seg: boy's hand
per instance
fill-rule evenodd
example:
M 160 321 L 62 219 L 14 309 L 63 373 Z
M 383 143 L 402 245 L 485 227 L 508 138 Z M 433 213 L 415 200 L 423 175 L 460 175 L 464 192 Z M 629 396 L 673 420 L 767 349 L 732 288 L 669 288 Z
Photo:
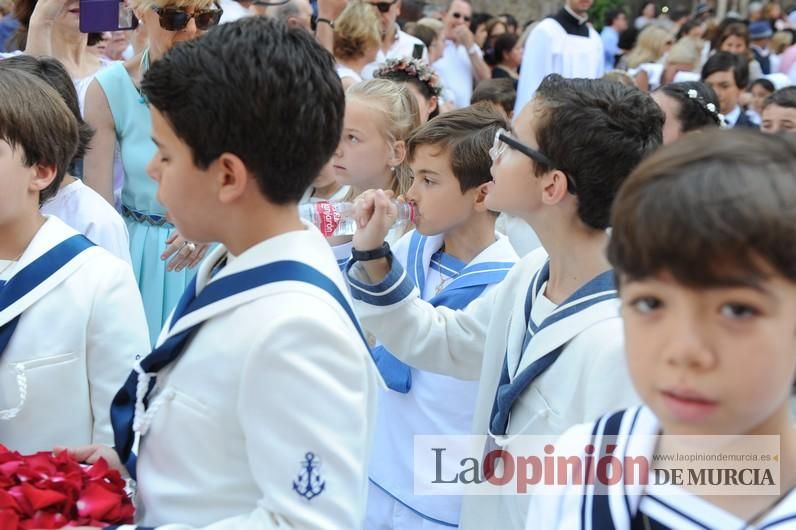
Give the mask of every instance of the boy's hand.
M 123 478 L 129 478 L 129 473 L 121 461 L 117 453 L 113 448 L 104 445 L 96 444 L 70 448 L 57 447 L 53 450 L 56 454 L 65 451 L 73 458 L 79 462 L 89 464 L 95 464 L 101 457 L 107 462 L 110 468 L 119 471 Z
M 354 217 L 357 223 L 357 229 L 353 237 L 353 247 L 360 251 L 367 251 L 379 248 L 383 243 L 389 231 L 395 223 L 398 213 L 397 209 L 392 202 L 393 192 L 382 190 L 368 190 L 356 198 L 354 205 Z

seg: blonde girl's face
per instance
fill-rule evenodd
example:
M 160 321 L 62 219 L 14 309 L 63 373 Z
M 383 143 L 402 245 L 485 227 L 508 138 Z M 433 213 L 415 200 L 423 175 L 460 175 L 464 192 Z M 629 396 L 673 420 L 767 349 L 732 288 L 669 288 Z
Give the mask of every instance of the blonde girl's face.
M 372 106 L 354 98 L 347 100 L 342 138 L 333 160 L 336 177 L 341 184 L 350 185 L 360 191 L 388 187 L 392 172 L 390 164 L 393 160 L 393 147 L 382 131 L 384 118 L 380 112 Z
M 173 3 L 166 3 L 162 5 L 149 4 L 139 8 L 136 13 L 146 32 L 151 57 L 155 59 L 159 58 L 178 42 L 191 40 L 203 34 L 205 30 L 198 29 L 194 18 L 190 19 L 184 28 L 174 31 L 170 31 L 161 27 L 160 17 L 154 8 L 160 8 L 184 10 L 187 14 L 193 14 L 199 11 L 218 9 L 212 2 L 201 1 L 179 4 Z

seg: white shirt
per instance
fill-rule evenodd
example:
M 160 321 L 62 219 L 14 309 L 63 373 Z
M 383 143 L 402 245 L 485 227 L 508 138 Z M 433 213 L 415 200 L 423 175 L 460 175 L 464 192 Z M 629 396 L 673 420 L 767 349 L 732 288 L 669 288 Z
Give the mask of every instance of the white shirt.
M 736 106 L 732 111 L 725 115 L 725 121 L 729 127 L 734 127 L 737 122 L 740 117 L 741 111 L 741 106 Z
M 454 102 L 459 109 L 470 105 L 473 90 L 474 74 L 470 57 L 467 48 L 447 39 L 442 57 L 432 65 L 442 79 L 445 86 L 449 87 L 454 97 Z
M 341 80 L 348 78 L 352 79 L 356 83 L 360 83 L 363 79 L 359 73 L 348 67 L 344 65 L 338 63 L 336 66 L 336 71 L 338 75 Z
M 252 14 L 235 0 L 219 0 L 221 6 L 223 10 L 223 12 L 220 23 L 226 23 L 235 21 L 239 19 L 247 17 Z
M 129 248 L 129 236 L 125 222 L 116 210 L 96 192 L 78 180 L 60 189 L 54 198 L 42 205 L 41 212 L 48 215 L 56 216 L 73 228 L 87 237 L 96 244 L 104 248 L 127 263 L 132 264 Z
M 387 59 L 397 59 L 405 57 L 413 57 L 413 53 L 415 45 L 421 45 L 423 48 L 423 53 L 421 61 L 426 64 L 428 63 L 428 52 L 425 46 L 421 40 L 403 31 L 396 26 L 396 33 L 395 40 L 389 49 L 386 54 L 381 48 L 378 52 L 375 61 L 364 68 L 361 75 L 365 79 L 372 79 L 375 70 L 385 63 Z

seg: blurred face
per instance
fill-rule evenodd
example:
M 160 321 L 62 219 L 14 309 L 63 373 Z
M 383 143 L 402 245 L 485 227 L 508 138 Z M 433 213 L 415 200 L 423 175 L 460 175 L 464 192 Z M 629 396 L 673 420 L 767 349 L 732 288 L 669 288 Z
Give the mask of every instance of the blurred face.
M 386 33 L 391 28 L 395 26 L 397 19 L 400 14 L 401 0 L 366 0 L 372 5 L 380 20 L 382 34 Z M 386 12 L 382 10 L 389 5 L 389 7 Z M 379 4 L 383 5 L 380 10 Z
M 537 209 L 539 205 L 540 186 L 539 179 L 534 172 L 535 162 L 523 153 L 508 147 L 497 159 L 493 159 L 491 171 L 494 180 L 489 184 L 486 202 L 487 209 L 504 212 L 523 218 Z M 515 121 L 512 136 L 524 144 L 534 149 L 538 149 L 533 123 L 537 120 L 534 108 L 538 104 L 533 101 L 524 107 L 519 116 Z
M 79 32 L 79 17 L 80 11 L 79 0 L 65 0 L 63 9 L 59 14 L 55 20 L 55 24 L 59 29 L 68 31 Z
M 592 6 L 594 0 L 567 0 L 567 4 L 571 10 L 580 16 L 585 16 L 588 12 L 588 11 Z
M 432 64 L 441 58 L 443 54 L 444 50 L 444 43 L 441 37 L 437 36 L 431 43 L 428 50 L 429 56 L 429 64 Z
M 382 135 L 379 121 L 381 117 L 375 116 L 371 107 L 355 99 L 346 101 L 343 136 L 334 157 L 334 166 L 336 178 L 341 184 L 350 185 L 361 191 L 386 187 L 389 182 L 391 171 L 390 163 L 393 153 L 392 145 Z
M 502 23 L 497 23 L 499 24 L 495 24 L 492 28 L 492 31 L 489 33 L 489 37 L 496 37 L 503 34 L 507 32 L 506 24 Z
M 433 235 L 448 232 L 463 225 L 472 215 L 474 204 L 479 193 L 487 185 L 462 193 L 458 179 L 454 176 L 447 150 L 434 146 L 424 145 L 417 148 L 414 159 L 411 164 L 413 175 L 411 187 L 406 194 L 406 199 L 415 205 L 415 226 L 422 235 Z
M 763 87 L 757 84 L 752 87 L 751 91 L 752 99 L 752 107 L 758 114 L 762 113 L 763 102 L 765 98 L 769 96 L 771 93 Z
M 418 104 L 420 111 L 421 121 L 424 125 L 429 119 L 430 114 L 436 109 L 438 101 L 437 97 L 427 98 L 424 95 L 420 90 L 413 82 L 410 82 L 405 84 L 410 93 L 414 96 Z
M 523 48 L 519 41 L 518 42 L 508 55 L 504 55 L 504 61 L 510 66 L 514 68 L 518 68 L 522 64 L 523 52 Z
M 732 35 L 725 39 L 722 43 L 720 47 L 720 51 L 724 51 L 736 54 L 742 54 L 746 53 L 747 49 L 746 43 L 744 39 L 738 36 Z
M 216 164 L 211 164 L 205 171 L 196 167 L 189 147 L 177 137 L 170 125 L 157 109 L 150 107 L 152 118 L 152 135 L 157 147 L 157 151 L 147 166 L 147 173 L 158 183 L 157 200 L 164 205 L 169 218 L 174 224 L 182 236 L 192 241 L 207 242 L 213 239 L 213 228 L 208 212 L 214 211 L 216 204 L 214 190 L 214 169 Z
M 741 90 L 736 84 L 732 70 L 720 72 L 714 72 L 703 81 L 715 91 L 719 99 L 721 113 L 726 115 L 734 110 L 737 105 Z
M 663 111 L 665 115 L 665 121 L 663 129 L 663 141 L 664 145 L 670 144 L 678 139 L 682 136 L 682 124 L 678 116 L 681 110 L 680 102 L 660 91 L 656 91 L 651 94 L 651 96 Z
M 149 44 L 150 56 L 154 59 L 160 58 L 164 54 L 175 44 L 178 42 L 190 40 L 205 33 L 196 27 L 195 19 L 191 18 L 185 28 L 177 31 L 170 31 L 162 28 L 158 14 L 153 9 L 144 9 L 138 13 L 141 20 L 143 20 Z M 198 10 L 192 6 L 178 8 L 166 5 L 167 8 L 184 10 L 187 14 L 193 14 Z M 211 5 L 210 7 L 200 9 L 198 11 L 214 9 L 218 9 Z
M 645 18 L 654 18 L 656 9 L 655 10 L 655 5 L 651 3 L 647 3 L 644 7 L 642 14 Z
M 313 10 L 309 0 L 294 0 L 299 10 L 299 15 L 288 18 L 287 23 L 289 27 L 299 27 L 312 32 L 311 17 L 312 19 Z
M 122 55 L 129 45 L 129 32 L 125 31 L 116 31 L 111 33 L 111 37 L 106 50 L 106 55 L 109 59 L 116 60 L 121 60 Z
M 660 420 L 665 434 L 749 434 L 773 432 L 789 426 L 788 399 L 796 370 L 796 285 L 775 275 L 754 286 L 707 288 L 688 288 L 666 274 L 655 278 L 624 283 L 621 289 L 622 312 L 629 369 L 637 392 Z
M 620 13 L 614 20 L 614 24 L 613 25 L 617 32 L 621 33 L 628 29 L 628 21 L 627 17 L 624 13 Z
M 475 37 L 475 41 L 482 49 L 485 45 L 486 41 L 488 37 L 488 33 L 486 28 L 486 24 L 479 24 L 476 29 L 474 36 Z
M 454 0 L 451 5 L 443 20 L 445 27 L 446 36 L 450 39 L 453 39 L 453 33 L 456 28 L 463 25 L 469 26 L 472 16 L 472 9 L 470 4 L 461 0 Z
M 0 139 L 0 235 L 8 227 L 33 213 L 38 212 L 38 200 L 40 191 L 44 189 L 53 181 L 55 174 L 54 169 L 45 175 L 38 166 L 26 167 L 24 163 L 24 154 L 21 147 L 14 148 L 4 140 Z
M 769 104 L 762 112 L 761 132 L 772 134 L 779 133 L 791 133 L 796 132 L 796 109 L 781 106 L 773 104 Z

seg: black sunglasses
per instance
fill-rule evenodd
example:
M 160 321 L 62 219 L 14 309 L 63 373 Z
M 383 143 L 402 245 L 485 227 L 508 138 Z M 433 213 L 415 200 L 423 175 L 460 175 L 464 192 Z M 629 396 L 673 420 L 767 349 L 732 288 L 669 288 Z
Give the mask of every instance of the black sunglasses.
M 393 0 L 390 2 L 379 2 L 371 3 L 369 4 L 376 7 L 380 13 L 387 13 L 393 5 L 397 3 L 397 0 Z
M 462 15 L 461 13 L 455 12 L 451 14 L 453 15 L 452 16 L 457 19 L 462 18 L 467 23 L 471 22 L 471 17 L 466 15 Z
M 501 143 L 521 153 L 530 158 L 535 162 L 543 166 L 551 169 L 555 168 L 555 164 L 545 155 L 541 152 L 509 136 L 506 130 L 500 129 L 496 135 L 494 144 L 489 153 L 494 163 L 501 156 L 505 150 Z M 574 194 L 576 191 L 575 183 L 569 174 L 565 173 L 568 184 L 568 192 Z
M 216 9 L 197 10 L 193 13 L 188 13 L 184 8 L 164 8 L 153 6 L 152 10 L 158 14 L 160 27 L 168 31 L 180 31 L 186 28 L 191 19 L 194 19 L 195 23 L 197 29 L 203 31 L 217 25 L 221 18 L 223 11 L 218 3 L 214 2 Z

